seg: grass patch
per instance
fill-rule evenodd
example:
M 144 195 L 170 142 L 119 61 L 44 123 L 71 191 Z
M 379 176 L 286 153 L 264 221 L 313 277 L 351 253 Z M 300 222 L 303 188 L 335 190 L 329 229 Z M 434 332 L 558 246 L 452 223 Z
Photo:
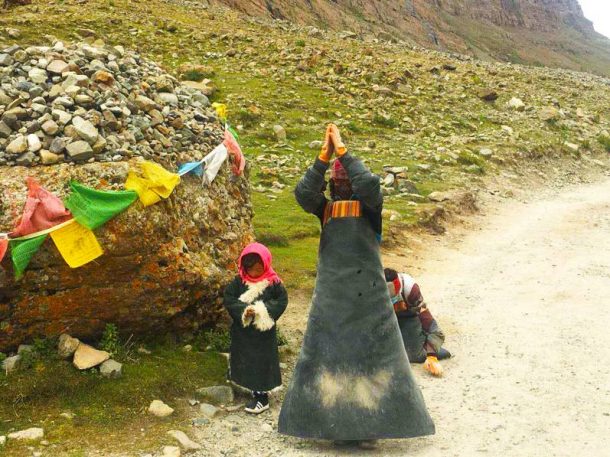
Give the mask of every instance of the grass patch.
M 164 344 L 153 348 L 151 355 L 139 354 L 123 365 L 123 377 L 116 379 L 105 379 L 96 369 L 79 371 L 69 362 L 50 355 L 34 360 L 31 368 L 22 369 L 8 376 L 0 373 L 0 436 L 12 431 L 37 426 L 44 428 L 45 438 L 50 444 L 54 456 L 87 454 L 89 449 L 104 450 L 111 441 L 112 450 L 116 452 L 122 448 L 131 449 L 135 446 L 139 450 L 156 449 L 169 426 L 175 426 L 183 420 L 188 406 L 177 399 L 191 393 L 199 387 L 224 383 L 226 368 L 226 359 L 217 353 L 184 352 L 178 345 Z M 145 412 L 153 399 L 161 399 L 177 410 L 167 420 L 161 420 Z M 9 442 L 6 449 L 8 455 L 18 457 L 32 454 L 25 445 Z M 62 413 L 74 413 L 73 419 L 62 417 Z
M 395 128 L 399 126 L 400 125 L 399 121 L 388 115 L 382 115 L 376 114 L 373 118 L 373 123 L 379 126 L 390 128 Z
M 483 168 L 485 164 L 485 160 L 481 157 L 471 152 L 467 151 L 463 151 L 459 153 L 458 162 L 467 165 L 475 165 L 481 168 Z
M 602 145 L 606 152 L 610 152 L 610 136 L 605 135 L 602 135 L 598 136 L 598 142 Z

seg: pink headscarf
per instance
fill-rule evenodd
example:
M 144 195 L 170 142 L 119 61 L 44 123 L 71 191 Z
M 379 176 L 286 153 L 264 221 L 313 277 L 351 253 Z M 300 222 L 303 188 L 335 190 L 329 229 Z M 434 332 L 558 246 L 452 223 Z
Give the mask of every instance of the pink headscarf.
M 240 256 L 238 261 L 239 269 L 239 274 L 243 282 L 255 283 L 266 280 L 273 284 L 281 282 L 281 280 L 272 267 L 272 257 L 271 253 L 267 247 L 260 243 L 252 243 L 245 247 Z M 242 266 L 242 258 L 247 255 L 253 253 L 259 255 L 262 261 L 264 267 L 264 271 L 262 275 L 256 278 L 250 277 Z

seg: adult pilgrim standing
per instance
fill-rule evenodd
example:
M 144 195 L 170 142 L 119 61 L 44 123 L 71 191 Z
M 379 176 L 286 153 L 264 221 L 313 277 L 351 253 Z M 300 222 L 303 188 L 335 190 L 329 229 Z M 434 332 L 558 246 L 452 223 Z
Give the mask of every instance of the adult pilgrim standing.
M 307 328 L 299 358 L 280 413 L 279 433 L 305 438 L 368 443 L 381 438 L 405 438 L 433 434 L 435 430 L 433 422 L 427 411 L 423 397 L 413 378 L 385 281 L 380 255 L 382 196 L 378 176 L 371 173 L 359 159 L 347 152 L 336 126 L 332 124 L 327 127 L 326 139 L 319 157 L 298 184 L 295 191 L 296 199 L 304 210 L 317 216 L 323 224 L 318 255 L 317 277 Z M 325 182 L 324 176 L 333 154 L 337 157 L 332 166 L 330 188 L 332 201 L 324 196 Z

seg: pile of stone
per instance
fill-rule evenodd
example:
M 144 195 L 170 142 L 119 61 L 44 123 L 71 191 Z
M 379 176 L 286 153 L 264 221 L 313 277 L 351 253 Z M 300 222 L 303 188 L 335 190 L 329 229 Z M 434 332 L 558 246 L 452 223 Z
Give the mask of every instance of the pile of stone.
M 34 46 L 25 48 L 15 45 L 0 51 L 0 165 L 18 165 L 29 166 L 65 162 L 122 161 L 135 156 L 165 158 L 169 164 L 199 156 L 220 141 L 218 125 L 211 125 L 216 119 L 207 97 L 198 89 L 184 85 L 163 71 L 159 66 L 120 46 L 108 46 L 101 42 L 68 46 L 59 41 L 50 46 Z
M 419 194 L 418 190 L 413 182 L 409 180 L 407 175 L 408 167 L 404 166 L 399 166 L 383 165 L 383 171 L 385 174 L 382 178 L 382 192 L 386 195 L 392 195 L 394 194 L 404 196 L 411 196 L 418 199 L 424 199 Z
M 62 334 L 59 339 L 57 351 L 59 356 L 64 359 L 72 358 L 72 362 L 75 367 L 80 370 L 84 370 L 99 367 L 101 376 L 112 378 L 116 378 L 122 376 L 122 364 L 112 359 L 108 352 L 100 350 L 81 342 L 67 334 Z M 33 347 L 29 345 L 20 345 L 18 349 L 17 354 L 6 358 L 2 364 L 2 369 L 8 374 L 18 369 L 22 363 L 26 353 L 34 351 Z

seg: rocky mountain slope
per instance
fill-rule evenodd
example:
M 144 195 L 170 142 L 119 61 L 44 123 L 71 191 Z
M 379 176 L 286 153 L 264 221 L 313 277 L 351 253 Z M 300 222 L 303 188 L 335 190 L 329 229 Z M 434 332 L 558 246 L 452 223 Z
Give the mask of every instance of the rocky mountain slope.
M 247 14 L 288 20 L 292 22 L 337 30 L 347 29 L 360 33 L 370 33 L 385 39 L 399 39 L 433 49 L 455 51 L 481 58 L 562 67 L 610 75 L 610 40 L 595 32 L 591 21 L 585 18 L 577 0 L 407 0 L 399 2 L 388 1 L 342 0 L 299 0 L 295 1 L 277 0 L 215 0 Z
M 419 223 L 440 231 L 437 222 L 447 201 L 447 190 L 483 187 L 485 175 L 507 174 L 517 180 L 521 174 L 539 173 L 536 161 L 565 157 L 591 166 L 610 146 L 610 86 L 607 78 L 574 71 L 491 62 L 364 37 L 245 15 L 228 9 L 182 0 L 137 2 L 125 0 L 51 3 L 36 0 L 31 6 L 17 7 L 0 16 L 0 45 L 53 44 L 53 37 L 67 41 L 103 39 L 110 46 L 120 45 L 158 63 L 178 79 L 212 80 L 207 86 L 212 101 L 228 103 L 230 121 L 240 133 L 240 141 L 252 168 L 251 181 L 255 230 L 258 238 L 272 247 L 277 267 L 290 287 L 306 287 L 313 277 L 319 224 L 296 205 L 291 189 L 317 153 L 327 121 L 339 125 L 350 149 L 365 159 L 374 171 L 384 177 L 386 242 L 393 239 L 392 232 L 405 224 Z M 182 71 L 185 64 L 197 65 L 197 71 Z

